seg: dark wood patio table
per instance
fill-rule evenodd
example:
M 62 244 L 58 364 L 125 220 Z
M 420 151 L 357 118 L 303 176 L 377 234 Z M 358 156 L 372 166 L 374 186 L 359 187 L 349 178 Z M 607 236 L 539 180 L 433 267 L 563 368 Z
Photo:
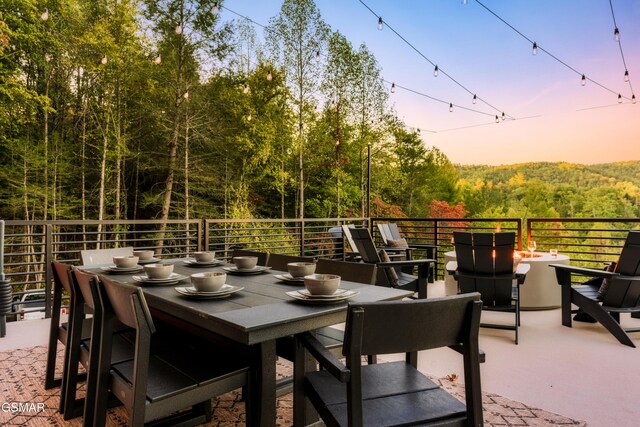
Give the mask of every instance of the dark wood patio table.
M 281 272 L 270 270 L 261 274 L 240 276 L 228 274 L 226 284 L 238 286 L 243 286 L 244 290 L 221 299 L 205 300 L 190 299 L 176 292 L 174 287 L 187 285 L 187 280 L 173 286 L 162 286 L 144 285 L 144 294 L 153 315 L 174 319 L 179 323 L 196 326 L 247 346 L 252 356 L 255 382 L 250 398 L 251 414 L 249 418 L 252 425 L 273 426 L 276 420 L 276 339 L 335 324 L 345 322 L 347 302 L 317 305 L 304 304 L 289 297 L 285 292 L 301 288 L 279 282 L 273 275 Z M 407 291 L 343 281 L 340 288 L 360 291 L 351 301 L 363 302 L 401 299 L 412 294 Z M 187 276 L 194 273 L 209 271 L 223 271 L 222 266 L 206 268 L 191 268 L 181 260 L 170 260 L 174 265 L 174 272 Z M 130 275 L 109 275 L 111 279 L 135 284 Z

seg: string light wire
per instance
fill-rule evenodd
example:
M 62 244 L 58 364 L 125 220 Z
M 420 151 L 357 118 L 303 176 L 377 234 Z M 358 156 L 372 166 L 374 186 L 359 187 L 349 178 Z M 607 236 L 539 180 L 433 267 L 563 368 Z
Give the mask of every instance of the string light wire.
M 634 93 L 630 77 L 629 78 L 628 70 L 623 50 L 622 43 L 620 37 L 615 37 L 618 44 L 625 72 L 624 77 L 625 75 L 625 80 L 629 85 L 630 90 L 633 96 Z M 618 28 L 612 3 L 612 0 L 609 0 L 610 7 L 613 21 L 614 27 L 618 32 Z

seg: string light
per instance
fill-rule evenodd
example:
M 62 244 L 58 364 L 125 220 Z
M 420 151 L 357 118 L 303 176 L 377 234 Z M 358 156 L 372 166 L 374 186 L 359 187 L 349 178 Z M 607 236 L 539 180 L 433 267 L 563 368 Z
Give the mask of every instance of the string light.
M 266 77 L 268 81 L 272 81 L 272 77 L 273 78 L 271 70 L 269 70 Z
M 49 14 L 48 9 L 45 8 L 42 12 L 40 17 L 42 21 L 47 21 L 49 18 Z
M 245 83 L 244 85 L 243 92 L 245 94 L 249 93 L 250 87 L 249 89 L 249 85 Z
M 106 54 L 101 60 L 101 64 L 103 64 L 103 65 L 107 64 L 108 60 L 107 55 Z
M 624 76 L 624 80 L 625 82 L 629 82 L 629 74 L 628 70 L 625 70 Z
M 449 112 L 453 112 L 453 104 L 451 103 L 449 103 Z
M 214 16 L 216 16 L 219 10 L 218 2 L 214 2 L 211 10 L 211 14 Z
M 183 32 L 183 28 L 181 24 L 177 24 L 175 28 L 175 33 L 179 35 L 181 35 Z
M 154 59 L 154 63 L 158 65 L 161 64 L 162 60 L 161 56 L 159 53 L 158 56 Z
M 620 33 L 618 28 L 616 27 L 614 31 L 615 40 L 618 42 L 620 41 Z
M 538 55 L 537 54 L 538 47 L 536 42 L 533 42 L 532 50 L 532 54 L 534 55 Z
M 618 94 L 618 103 L 621 104 L 622 102 L 622 95 L 620 94 Z
M 320 62 L 321 57 L 320 52 L 321 51 L 317 50 L 315 56 L 316 62 Z
M 586 77 L 583 73 L 581 79 L 581 85 L 584 86 L 586 85 Z
M 495 117 L 495 123 L 499 123 L 500 119 L 499 121 L 499 118 L 497 114 Z
M 504 112 L 502 112 L 501 119 L 503 121 L 505 121 L 506 117 Z
M 382 17 L 379 17 L 378 22 L 378 30 L 382 31 L 383 27 L 383 22 Z
M 439 72 L 439 70 L 438 65 L 435 65 L 434 72 L 434 77 L 437 77 Z
M 635 94 L 632 94 L 632 98 L 631 99 L 633 104 L 636 104 L 636 98 Z
M 474 94 L 472 99 L 472 103 L 475 105 L 477 102 L 477 96 L 478 95 Z
M 391 93 L 395 93 L 396 90 L 395 83 L 392 83 L 390 90 Z

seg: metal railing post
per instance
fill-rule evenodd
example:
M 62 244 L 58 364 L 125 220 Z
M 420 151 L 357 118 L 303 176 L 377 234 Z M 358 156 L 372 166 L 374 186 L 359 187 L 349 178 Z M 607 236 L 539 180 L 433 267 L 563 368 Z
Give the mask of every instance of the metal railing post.
M 201 219 L 197 224 L 198 246 L 198 251 L 204 251 L 208 250 L 208 246 L 209 236 L 207 221 L 206 219 Z M 204 229 L 204 234 L 203 232 Z
M 52 276 L 51 272 L 52 252 L 52 224 L 45 224 L 45 269 L 44 267 L 45 274 L 45 318 L 50 318 L 52 314 Z
M 300 256 L 305 256 L 306 250 L 305 252 L 306 247 L 305 242 L 305 220 L 303 217 L 300 221 L 300 239 L 299 246 Z

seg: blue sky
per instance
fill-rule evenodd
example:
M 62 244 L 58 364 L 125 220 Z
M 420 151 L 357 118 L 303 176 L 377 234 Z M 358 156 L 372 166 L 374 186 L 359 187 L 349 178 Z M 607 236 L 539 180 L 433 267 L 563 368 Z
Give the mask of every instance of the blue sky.
M 387 28 L 378 31 L 376 18 L 359 0 L 315 0 L 323 18 L 332 29 L 341 31 L 355 47 L 364 42 L 376 56 L 386 80 L 452 103 L 492 114 L 503 112 L 515 118 L 496 124 L 493 117 L 457 109 L 450 113 L 448 106 L 399 89 L 390 98 L 391 105 L 408 126 L 418 128 L 426 145 L 439 147 L 454 163 L 473 164 L 507 164 L 534 161 L 565 161 L 579 163 L 597 163 L 640 159 L 640 103 L 633 104 L 626 98 L 622 104 L 617 104 L 617 92 L 630 99 L 631 91 L 624 79 L 624 68 L 615 35 L 609 0 L 481 0 L 486 6 L 530 39 L 575 69 L 615 92 L 611 93 L 591 82 L 582 87 L 579 76 L 540 50 L 535 57 L 531 52 L 531 44 L 473 0 L 464 5 L 461 0 L 362 0 L 428 58 L 474 93 L 496 107 L 498 111 L 480 102 L 473 106 L 471 95 L 443 75 L 433 77 L 433 66 Z M 637 97 L 640 91 L 640 0 L 612 0 L 628 70 Z M 279 11 L 281 1 L 227 0 L 223 5 L 264 25 Z M 222 16 L 229 19 L 234 16 L 223 9 Z

